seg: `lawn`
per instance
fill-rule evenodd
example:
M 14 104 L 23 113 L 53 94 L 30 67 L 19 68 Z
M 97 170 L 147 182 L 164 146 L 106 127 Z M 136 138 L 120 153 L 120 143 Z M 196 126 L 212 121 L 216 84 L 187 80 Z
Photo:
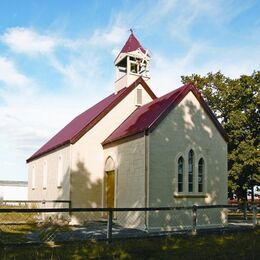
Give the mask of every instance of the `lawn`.
M 157 238 L 116 240 L 111 244 L 99 241 L 89 241 L 84 243 L 80 243 L 57 245 L 52 245 L 24 247 L 0 248 L 0 259 L 222 259 L 259 259 L 260 251 L 260 228 L 256 230 L 230 234 L 208 234 L 193 236 L 190 235 L 165 237 Z

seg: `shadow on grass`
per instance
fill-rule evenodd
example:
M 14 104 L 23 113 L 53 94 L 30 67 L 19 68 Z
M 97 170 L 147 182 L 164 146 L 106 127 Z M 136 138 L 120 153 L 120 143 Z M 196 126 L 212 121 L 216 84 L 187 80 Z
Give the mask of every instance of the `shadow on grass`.
M 143 259 L 185 259 L 256 259 L 260 252 L 260 229 L 257 230 L 230 234 L 209 234 L 197 236 L 173 236 L 165 238 L 139 239 L 132 239 L 115 241 L 110 245 L 105 242 L 90 241 L 83 243 L 75 243 L 71 244 L 40 246 L 0 248 L 0 259 L 7 259 L 11 258 L 16 259 L 101 259 L 140 259 L 140 257 Z
M 19 224 L 15 225 L 12 223 L 11 225 L 7 224 L 3 225 L 2 223 L 0 226 L 0 246 L 1 244 L 3 245 L 9 243 L 23 243 L 28 241 L 28 234 L 37 230 L 37 225 L 35 224 Z

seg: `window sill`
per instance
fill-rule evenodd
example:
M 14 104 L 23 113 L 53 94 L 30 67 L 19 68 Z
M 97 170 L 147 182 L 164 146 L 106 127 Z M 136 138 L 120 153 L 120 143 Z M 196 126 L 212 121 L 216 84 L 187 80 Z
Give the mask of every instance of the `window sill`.
M 144 77 L 145 78 L 150 78 L 148 76 L 142 75 L 139 73 L 131 72 L 130 70 L 129 75 L 140 76 Z M 124 74 L 124 76 L 125 76 L 125 75 Z
M 204 193 L 200 194 L 196 193 L 188 193 L 190 194 L 185 193 L 181 194 L 182 193 L 174 193 L 173 197 L 176 198 L 207 198 L 208 196 L 208 195 Z

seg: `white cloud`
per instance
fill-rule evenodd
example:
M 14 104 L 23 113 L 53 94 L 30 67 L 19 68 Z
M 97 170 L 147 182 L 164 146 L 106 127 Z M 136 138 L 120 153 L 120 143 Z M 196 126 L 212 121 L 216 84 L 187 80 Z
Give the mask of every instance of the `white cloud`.
M 111 46 L 122 45 L 122 42 L 126 39 L 129 34 L 129 32 L 127 28 L 123 26 L 120 26 L 116 24 L 110 28 L 108 29 L 110 30 L 96 30 L 91 38 L 89 42 L 93 45 L 95 45 L 99 47 L 104 47 Z
M 0 37 L 0 41 L 9 47 L 13 52 L 18 53 L 22 53 L 30 55 L 41 54 L 51 54 L 59 47 L 63 47 L 74 50 L 77 50 L 77 48 L 96 47 L 94 48 L 101 47 L 114 46 L 122 43 L 126 38 L 129 34 L 128 29 L 123 26 L 115 25 L 106 29 L 96 29 L 93 34 L 89 39 L 84 38 L 72 39 L 65 38 L 57 35 L 51 34 L 43 34 L 36 31 L 30 28 L 20 27 L 10 28 Z
M 30 79 L 26 76 L 18 71 L 14 63 L 6 58 L 0 56 L 0 81 L 3 81 L 5 84 L 13 86 L 19 86 L 21 87 L 30 84 Z
M 239 78 L 241 74 L 251 75 L 254 70 L 259 70 L 260 51 L 257 48 L 249 50 L 248 48 L 227 48 L 221 49 L 221 48 L 210 46 L 205 43 L 193 43 L 189 48 L 186 54 L 177 58 L 172 55 L 166 57 L 154 52 L 153 58 L 151 83 L 153 88 L 159 96 L 173 90 L 181 85 L 181 76 L 190 75 L 195 73 L 200 75 L 205 76 L 210 72 L 216 73 L 214 72 L 220 71 L 228 77 L 235 78 Z M 205 55 L 207 58 L 200 62 L 200 58 Z
M 93 85 L 93 77 L 97 77 L 98 73 L 103 73 L 99 63 L 100 55 L 100 48 L 104 48 L 109 46 L 109 53 L 114 55 L 114 50 L 122 43 L 128 34 L 127 30 L 116 25 L 107 30 L 96 30 L 90 38 L 81 38 L 71 39 L 53 34 L 42 34 L 32 29 L 20 27 L 18 28 L 10 28 L 0 37 L 0 41 L 7 45 L 14 53 L 21 53 L 39 58 L 39 54 L 44 55 L 45 60 L 59 73 L 61 74 L 64 80 L 65 86 L 76 87 L 80 87 L 88 85 Z M 9 78 L 10 73 L 2 76 L 3 80 L 10 82 L 16 75 L 16 84 L 20 79 L 20 84 L 26 83 L 26 77 L 21 74 L 13 73 L 13 77 Z M 61 48 L 66 48 L 66 62 L 59 56 Z M 4 69 L 10 71 L 12 66 L 14 73 L 15 69 L 15 64 L 11 64 Z
M 31 127 L 26 126 L 24 121 L 22 119 L 15 119 L 14 120 L 13 115 L 9 115 L 1 113 L 0 114 L 1 121 L 0 128 L 2 134 L 0 135 L 4 136 L 5 134 L 5 142 L 7 142 L 14 145 L 12 145 L 17 153 L 24 154 L 31 153 L 32 150 L 36 149 L 36 146 L 39 145 L 45 141 L 47 136 L 44 132 L 45 131 L 35 129 Z
M 13 52 L 17 53 L 21 53 L 29 55 L 48 55 L 53 53 L 57 48 L 62 47 L 67 48 L 72 50 L 76 50 L 85 46 L 89 43 L 87 40 L 83 38 L 75 39 L 71 39 L 62 37 L 57 34 L 54 35 L 49 33 L 40 33 L 35 30 L 30 28 L 20 27 L 13 27 L 15 28 L 10 28 L 0 37 L 0 41 L 9 47 Z
M 165 19 L 169 14 L 175 10 L 178 2 L 177 0 L 162 0 L 160 1 L 156 1 L 156 3 L 151 5 L 147 6 L 147 2 L 144 6 L 142 6 L 142 9 L 145 9 L 145 11 L 141 11 L 141 13 L 142 13 L 140 17 L 141 19 L 140 24 L 137 25 L 137 27 L 141 27 L 148 28 L 152 29 L 154 27 L 152 25 L 159 22 L 161 20 Z M 141 9 L 139 5 L 138 9 Z
M 40 54 L 44 54 L 52 52 L 55 47 L 56 47 L 57 43 L 57 39 L 54 38 L 46 35 L 41 35 L 34 31 L 34 30 L 27 28 L 19 27 L 15 27 L 17 28 L 11 28 L 6 31 L 4 35 L 0 38 L 2 42 L 8 46 L 13 52 L 19 53 L 23 53 L 31 55 Z
M 181 76 L 193 73 L 193 71 L 196 71 L 196 60 L 198 56 L 204 52 L 208 48 L 206 44 L 198 43 L 194 43 L 188 50 L 186 54 L 182 56 L 177 57 L 173 57 L 172 54 L 166 57 L 159 54 L 155 52 L 153 53 L 152 76 L 151 80 L 152 84 L 152 88 L 157 91 L 157 93 L 159 96 L 173 90 L 181 85 Z

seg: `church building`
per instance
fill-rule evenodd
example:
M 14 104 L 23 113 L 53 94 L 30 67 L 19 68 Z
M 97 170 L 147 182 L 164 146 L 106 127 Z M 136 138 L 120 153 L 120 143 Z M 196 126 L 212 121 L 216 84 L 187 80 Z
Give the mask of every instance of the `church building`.
M 193 84 L 187 84 L 180 87 L 161 97 L 157 97 L 149 86 L 150 82 L 149 70 L 151 55 L 142 46 L 132 32 L 114 62 L 116 72 L 115 89 L 113 93 L 75 118 L 62 129 L 27 160 L 28 168 L 28 200 L 71 200 L 71 207 L 84 207 L 88 208 L 105 207 L 157 207 L 226 204 L 227 198 L 227 136 L 220 124 L 202 97 L 198 89 Z M 143 212 L 115 213 L 114 221 L 124 226 L 133 227 L 168 229 L 175 227 L 185 228 L 191 225 L 192 221 L 191 211 L 178 211 L 173 212 Z M 213 225 L 219 226 L 224 224 L 226 220 L 225 212 L 218 209 L 208 209 L 198 213 L 198 225 L 204 226 Z M 80 217 L 75 214 L 74 222 L 81 221 Z M 101 215 L 95 215 L 96 219 L 106 217 Z

